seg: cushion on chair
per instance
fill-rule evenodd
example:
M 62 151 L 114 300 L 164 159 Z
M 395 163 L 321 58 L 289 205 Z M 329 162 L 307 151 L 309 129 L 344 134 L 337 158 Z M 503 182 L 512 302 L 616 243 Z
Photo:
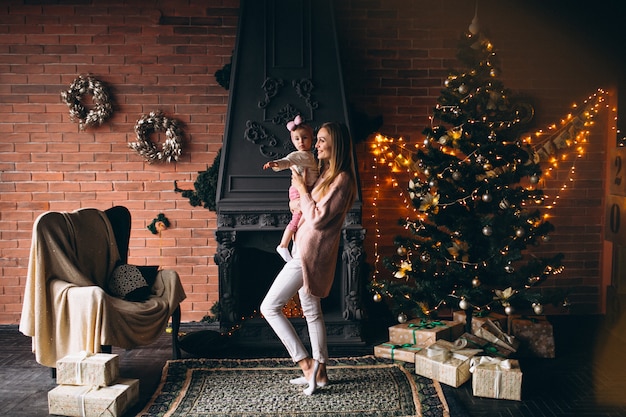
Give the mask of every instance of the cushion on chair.
M 145 301 L 150 295 L 151 291 L 151 287 L 156 277 L 156 272 L 158 272 L 158 267 L 139 267 L 134 265 L 124 264 L 120 264 L 114 270 L 109 280 L 108 285 L 110 293 L 115 296 L 131 301 Z

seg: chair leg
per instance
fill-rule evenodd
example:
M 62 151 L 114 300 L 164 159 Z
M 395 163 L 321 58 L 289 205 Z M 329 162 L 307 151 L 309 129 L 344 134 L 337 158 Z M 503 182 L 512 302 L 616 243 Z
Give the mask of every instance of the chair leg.
M 172 353 L 173 359 L 180 359 L 181 353 L 179 346 L 179 340 L 178 335 L 180 327 L 181 317 L 181 310 L 179 305 L 173 313 L 172 316 Z

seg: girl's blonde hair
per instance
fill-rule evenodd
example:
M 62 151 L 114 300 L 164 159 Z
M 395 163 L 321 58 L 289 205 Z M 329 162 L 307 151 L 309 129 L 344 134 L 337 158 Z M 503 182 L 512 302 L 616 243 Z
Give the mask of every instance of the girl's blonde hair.
M 324 173 L 322 181 L 315 187 L 315 191 L 320 193 L 322 197 L 327 193 L 330 185 L 342 171 L 348 174 L 352 184 L 350 197 L 350 206 L 356 197 L 356 174 L 353 156 L 352 143 L 348 129 L 346 125 L 338 122 L 326 122 L 320 128 L 324 128 L 328 131 L 331 141 L 331 150 L 327 165 L 322 166 L 323 161 L 320 161 L 320 173 Z

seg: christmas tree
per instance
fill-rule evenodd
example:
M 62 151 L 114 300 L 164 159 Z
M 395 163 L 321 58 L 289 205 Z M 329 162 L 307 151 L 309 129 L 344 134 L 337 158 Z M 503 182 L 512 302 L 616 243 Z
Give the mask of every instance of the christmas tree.
M 385 259 L 385 266 L 394 274 L 393 278 L 371 281 L 375 301 L 385 300 L 401 322 L 413 317 L 434 317 L 442 305 L 469 311 L 503 311 L 510 315 L 517 308 L 532 308 L 537 315 L 543 313 L 543 304 L 556 302 L 555 294 L 536 288 L 553 275 L 562 271 L 561 255 L 542 257 L 534 255 L 529 248 L 548 240 L 553 227 L 540 212 L 545 194 L 537 187 L 541 175 L 540 158 L 521 137 L 533 116 L 533 107 L 514 98 L 499 79 L 500 70 L 493 44 L 470 25 L 470 30 L 461 40 L 457 57 L 466 70 L 450 72 L 433 113 L 433 124 L 424 130 L 425 139 L 403 163 L 412 174 L 407 191 L 416 209 L 417 216 L 403 221 L 408 236 L 396 237 L 397 257 Z

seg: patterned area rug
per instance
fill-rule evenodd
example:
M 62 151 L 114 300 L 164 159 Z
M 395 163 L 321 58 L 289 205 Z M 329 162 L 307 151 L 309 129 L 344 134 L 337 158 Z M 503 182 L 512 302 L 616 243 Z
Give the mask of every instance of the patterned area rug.
M 450 415 L 444 395 L 438 382 L 416 375 L 411 364 L 395 363 L 386 359 L 365 356 L 356 358 L 335 358 L 326 363 L 331 384 L 317 390 L 311 397 L 302 393 L 303 387 L 290 384 L 288 380 L 301 375 L 299 368 L 287 359 L 230 360 L 226 359 L 192 359 L 168 361 L 164 369 L 161 384 L 151 400 L 139 415 L 147 417 L 252 416 L 257 417 L 266 416 L 331 417 L 358 416 L 403 417 L 408 416 L 441 417 Z

